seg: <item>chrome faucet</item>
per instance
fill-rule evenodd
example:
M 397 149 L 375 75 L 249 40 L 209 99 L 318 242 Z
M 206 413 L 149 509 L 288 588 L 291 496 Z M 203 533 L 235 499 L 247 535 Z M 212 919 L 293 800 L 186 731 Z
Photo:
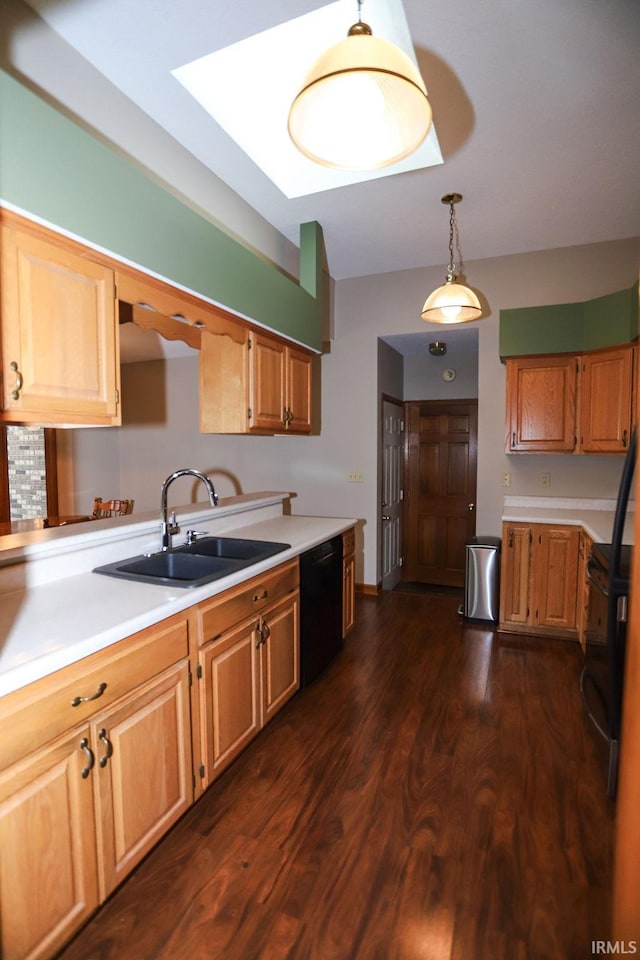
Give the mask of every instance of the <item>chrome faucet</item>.
M 162 550 L 165 551 L 170 548 L 172 535 L 178 532 L 179 528 L 173 513 L 170 522 L 167 515 L 167 499 L 168 489 L 172 482 L 180 477 L 188 475 L 192 476 L 202 481 L 206 487 L 211 505 L 216 506 L 218 502 L 218 496 L 215 491 L 212 481 L 204 474 L 192 468 L 186 468 L 175 471 L 163 482 L 161 497 L 161 526 Z

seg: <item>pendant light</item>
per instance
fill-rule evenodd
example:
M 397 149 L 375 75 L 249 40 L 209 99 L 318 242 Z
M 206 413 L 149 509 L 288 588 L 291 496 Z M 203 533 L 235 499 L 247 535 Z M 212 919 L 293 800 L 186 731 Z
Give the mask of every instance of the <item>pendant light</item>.
M 430 322 L 447 324 L 461 323 L 477 319 L 481 316 L 482 309 L 476 294 L 467 286 L 458 282 L 454 260 L 454 236 L 459 257 L 461 261 L 458 234 L 454 205 L 462 201 L 462 195 L 458 193 L 452 193 L 442 196 L 441 202 L 450 206 L 449 261 L 445 284 L 439 287 L 430 294 L 425 303 L 422 312 L 422 319 Z
M 424 141 L 431 126 L 432 113 L 424 82 L 414 62 L 398 47 L 384 39 L 373 37 L 371 28 L 360 19 L 361 0 L 358 0 L 358 21 L 349 30 L 346 38 L 329 48 L 315 63 L 309 72 L 289 111 L 288 130 L 293 143 L 309 159 L 324 166 L 348 170 L 372 170 L 395 163 L 409 155 Z

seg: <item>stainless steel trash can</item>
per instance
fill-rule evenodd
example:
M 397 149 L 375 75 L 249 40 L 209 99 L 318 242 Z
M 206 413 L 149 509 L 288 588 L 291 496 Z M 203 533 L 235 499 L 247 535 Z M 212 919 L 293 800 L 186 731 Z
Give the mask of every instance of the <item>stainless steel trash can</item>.
M 463 614 L 466 619 L 494 622 L 499 620 L 499 595 L 501 538 L 486 536 L 472 538 L 466 546 L 465 592 Z

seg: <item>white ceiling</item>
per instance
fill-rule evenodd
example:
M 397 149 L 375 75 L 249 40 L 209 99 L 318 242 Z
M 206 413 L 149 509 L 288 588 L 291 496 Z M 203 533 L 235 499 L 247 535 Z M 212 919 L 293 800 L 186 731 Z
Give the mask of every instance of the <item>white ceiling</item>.
M 428 89 L 444 164 L 288 200 L 173 77 L 172 69 L 323 5 L 312 0 L 28 0 L 31 7 L 114 84 L 296 245 L 300 223 L 316 219 L 323 227 L 330 272 L 337 279 L 439 264 L 446 265 L 448 254 L 448 211 L 439 201 L 444 192 L 460 191 L 465 197 L 457 212 L 463 253 L 466 260 L 640 235 L 640 192 L 637 185 L 640 154 L 640 2 L 634 0 L 459 0 L 454 4 L 404 0 L 404 11 L 418 62 Z M 287 57 L 272 65 L 276 71 L 288 71 Z

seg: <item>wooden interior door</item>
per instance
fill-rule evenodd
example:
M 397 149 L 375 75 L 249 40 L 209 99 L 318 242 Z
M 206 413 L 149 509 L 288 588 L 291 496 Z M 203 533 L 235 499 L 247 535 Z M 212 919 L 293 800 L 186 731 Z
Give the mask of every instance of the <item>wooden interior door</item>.
M 406 404 L 407 441 L 404 579 L 409 581 L 462 587 L 465 579 L 465 544 L 475 533 L 476 477 L 477 459 L 477 400 L 472 400 L 411 402 Z

